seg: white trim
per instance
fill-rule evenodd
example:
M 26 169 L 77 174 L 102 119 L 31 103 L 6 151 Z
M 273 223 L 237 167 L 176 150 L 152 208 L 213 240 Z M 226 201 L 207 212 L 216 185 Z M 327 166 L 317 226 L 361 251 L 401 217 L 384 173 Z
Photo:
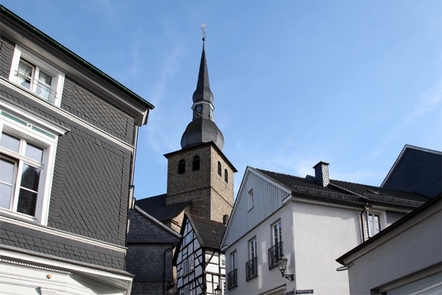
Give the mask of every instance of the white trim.
M 42 100 L 35 95 L 26 91 L 25 91 L 11 82 L 0 76 L 0 85 L 5 85 L 8 87 L 12 88 L 21 94 L 26 96 L 28 98 L 39 103 L 44 103 L 45 107 L 49 108 L 52 111 L 81 126 L 93 131 L 101 136 L 127 150 L 132 151 L 134 150 L 134 146 L 125 142 L 122 140 L 102 130 L 86 121 L 83 120 L 75 116 L 63 109 L 57 107 L 53 105 Z
M 27 264 L 44 266 L 44 268 L 58 269 L 59 271 L 73 273 L 80 273 L 105 278 L 108 280 L 115 280 L 119 281 L 126 287 L 124 288 L 130 291 L 132 286 L 133 277 L 128 273 L 126 275 L 114 273 L 114 269 L 103 267 L 99 267 L 102 269 L 94 268 L 91 264 L 91 267 L 76 264 L 48 258 L 36 256 L 30 254 L 26 254 L 4 249 L 0 249 L 0 256 L 7 260 L 17 260 L 25 263 L 24 267 Z
M 41 59 L 32 54 L 17 44 L 14 49 L 13 58 L 11 64 L 9 79 L 10 81 L 19 87 L 34 94 L 41 100 L 46 101 L 58 107 L 61 105 L 61 100 L 62 96 L 65 77 L 64 73 L 52 66 L 45 62 Z M 35 89 L 28 89 L 21 86 L 15 83 L 16 78 L 16 74 L 15 74 L 18 70 L 19 64 L 21 59 L 25 59 L 27 61 L 31 63 L 35 66 L 42 69 L 52 76 L 54 80 L 51 85 L 51 89 L 55 90 L 56 94 L 53 101 L 45 99 L 36 94 Z M 36 79 L 34 76 L 32 80 Z
M 76 234 L 36 224 L 21 220 L 16 219 L 15 216 L 12 218 L 8 216 L 10 214 L 0 211 L 0 224 L 4 222 L 10 223 L 18 226 L 41 232 L 63 238 L 82 243 L 88 244 L 93 246 L 111 250 L 123 253 L 126 253 L 128 247 L 121 246 L 98 240 L 92 238 L 88 238 L 81 235 Z
M 19 116 L 15 116 L 14 112 L 6 112 L 0 109 L 0 135 L 5 128 L 9 132 L 31 143 L 39 145 L 44 151 L 42 162 L 45 171 L 41 175 L 35 211 L 35 218 L 30 216 L 29 221 L 33 221 L 43 225 L 47 225 L 52 184 L 55 162 L 55 155 L 57 147 L 58 139 L 59 134 L 53 134 L 45 130 L 46 128 L 40 128 L 40 124 L 35 124 L 38 120 L 29 115 L 22 112 Z M 11 211 L 11 214 L 23 219 L 22 214 Z M 12 157 L 22 160 L 18 155 L 12 155 Z M 29 163 L 33 161 L 24 160 Z M 58 128 L 52 127 L 53 130 Z

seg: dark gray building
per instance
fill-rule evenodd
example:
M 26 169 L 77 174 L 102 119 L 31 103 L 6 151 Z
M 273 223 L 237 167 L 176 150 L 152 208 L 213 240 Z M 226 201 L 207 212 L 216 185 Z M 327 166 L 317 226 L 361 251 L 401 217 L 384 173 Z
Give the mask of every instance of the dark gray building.
M 138 128 L 146 123 L 151 104 L 4 7 L 0 6 L 0 244 L 0 291 L 10 294 L 127 294 L 131 292 L 133 276 L 125 270 L 127 222 L 129 206 L 132 202 L 133 182 L 133 170 Z
M 418 193 L 427 197 L 432 198 L 442 193 L 442 152 L 414 146 L 410 145 L 405 145 L 383 182 L 381 187 L 392 189 Z

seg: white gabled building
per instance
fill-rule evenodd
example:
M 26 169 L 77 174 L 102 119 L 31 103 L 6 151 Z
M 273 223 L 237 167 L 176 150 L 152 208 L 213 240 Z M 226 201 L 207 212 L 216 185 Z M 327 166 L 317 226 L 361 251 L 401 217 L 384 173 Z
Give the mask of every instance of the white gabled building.
M 181 244 L 177 247 L 175 255 L 175 263 L 177 270 L 177 290 L 180 295 L 214 294 L 217 289 L 221 292 L 224 288 L 225 278 L 225 257 L 220 250 L 220 243 L 225 230 L 225 224 L 200 217 L 185 214 L 181 231 L 182 239 Z
M 327 163 L 321 162 L 315 166 L 315 175 L 304 178 L 247 167 L 227 228 L 221 244 L 226 256 L 227 268 L 227 294 L 301 294 L 305 293 L 322 294 L 349 294 L 348 273 L 337 269 L 345 269 L 334 260 L 344 253 L 380 231 L 425 202 L 427 198 L 419 195 L 389 190 L 371 186 L 332 180 L 329 179 Z M 280 272 L 278 263 L 286 260 L 284 275 Z

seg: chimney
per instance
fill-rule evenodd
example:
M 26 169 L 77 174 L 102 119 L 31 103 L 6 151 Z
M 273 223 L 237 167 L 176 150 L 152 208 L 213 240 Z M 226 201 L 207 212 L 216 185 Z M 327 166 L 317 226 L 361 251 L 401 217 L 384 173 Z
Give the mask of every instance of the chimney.
M 324 187 L 326 187 L 329 183 L 329 167 L 328 169 L 329 164 L 330 163 L 328 163 L 321 161 L 313 167 L 315 170 L 315 182 Z

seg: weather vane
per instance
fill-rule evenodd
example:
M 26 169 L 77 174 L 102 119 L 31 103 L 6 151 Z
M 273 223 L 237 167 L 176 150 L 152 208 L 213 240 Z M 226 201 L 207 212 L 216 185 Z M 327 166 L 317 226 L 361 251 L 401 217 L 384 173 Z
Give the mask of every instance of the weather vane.
M 206 37 L 207 38 L 205 30 L 206 24 L 203 23 L 201 26 L 201 28 L 203 36 L 202 40 L 205 41 Z

